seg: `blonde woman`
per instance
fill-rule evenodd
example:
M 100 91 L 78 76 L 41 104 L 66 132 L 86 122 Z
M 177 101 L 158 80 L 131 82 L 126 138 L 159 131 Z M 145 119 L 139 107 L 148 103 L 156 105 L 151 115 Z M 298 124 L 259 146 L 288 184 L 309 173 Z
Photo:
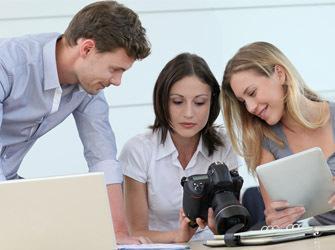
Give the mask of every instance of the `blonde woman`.
M 272 44 L 264 42 L 256 42 L 242 47 L 230 60 L 225 69 L 221 95 L 223 104 L 225 122 L 234 148 L 243 155 L 250 171 L 254 172 L 257 166 L 316 146 L 321 148 L 328 161 L 329 166 L 334 176 L 335 173 L 335 104 L 322 99 L 306 85 L 297 71 L 286 56 Z M 266 224 L 284 227 L 298 220 L 305 212 L 304 207 L 290 207 L 286 201 L 271 201 L 266 191 L 260 182 L 260 187 L 265 205 Z M 314 222 L 318 224 L 335 224 L 335 211 L 315 217 Z M 335 195 L 328 201 L 335 206 Z

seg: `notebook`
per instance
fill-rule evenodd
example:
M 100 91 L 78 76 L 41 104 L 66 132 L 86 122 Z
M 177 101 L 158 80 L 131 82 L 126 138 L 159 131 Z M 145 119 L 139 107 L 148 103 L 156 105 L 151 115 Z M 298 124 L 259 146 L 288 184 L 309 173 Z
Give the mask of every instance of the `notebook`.
M 302 227 L 298 225 L 291 225 L 285 229 L 275 229 L 266 227 L 261 230 L 250 231 L 238 233 L 229 236 L 225 235 L 215 235 L 213 240 L 207 240 L 204 245 L 211 246 L 228 246 L 251 245 L 259 245 L 277 243 L 290 241 L 313 237 L 317 237 L 322 235 L 335 234 L 335 225 L 323 226 L 306 227 Z
M 304 206 L 306 211 L 301 219 L 307 218 L 333 210 L 332 206 L 327 202 L 335 192 L 335 186 L 332 180 L 332 175 L 330 169 L 325 160 L 322 152 L 320 148 L 315 147 L 262 165 L 258 166 L 256 169 L 257 174 L 261 182 L 270 196 L 271 200 L 287 200 L 290 206 Z
M 102 173 L 89 173 L 89 174 L 33 179 L 7 181 L 0 183 L 0 198 L 1 202 L 0 209 L 0 243 L 1 249 L 12 250 L 72 250 L 76 249 L 85 250 L 90 250 L 94 249 L 105 250 L 116 249 L 116 243 L 111 216 L 104 177 Z

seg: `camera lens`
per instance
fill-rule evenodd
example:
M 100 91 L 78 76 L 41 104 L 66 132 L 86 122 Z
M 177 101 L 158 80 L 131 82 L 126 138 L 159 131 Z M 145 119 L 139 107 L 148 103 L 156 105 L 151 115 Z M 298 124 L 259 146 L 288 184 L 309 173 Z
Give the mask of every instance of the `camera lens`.
M 241 230 L 246 230 L 249 223 L 249 219 L 250 217 L 249 213 L 246 208 L 241 205 L 232 192 L 223 191 L 214 195 L 212 203 L 212 207 L 214 211 L 216 227 L 218 234 L 224 234 L 230 228 L 235 225 L 241 223 L 246 226 Z

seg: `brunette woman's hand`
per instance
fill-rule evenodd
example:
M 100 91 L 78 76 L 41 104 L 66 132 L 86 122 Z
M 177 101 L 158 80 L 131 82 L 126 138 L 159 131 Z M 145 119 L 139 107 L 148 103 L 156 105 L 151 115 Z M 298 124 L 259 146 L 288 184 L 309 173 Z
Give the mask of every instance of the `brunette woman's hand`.
M 183 209 L 180 209 L 179 214 L 179 228 L 176 232 L 175 230 L 175 235 L 174 242 L 177 243 L 182 243 L 187 242 L 192 238 L 195 233 L 197 229 L 197 227 L 195 228 L 190 227 L 189 225 L 190 219 L 186 217 L 185 213 L 184 213 Z
M 212 208 L 210 207 L 208 210 L 208 218 L 207 222 L 201 219 L 202 218 L 197 218 L 196 221 L 200 228 L 204 229 L 206 226 L 214 233 L 212 234 L 217 234 L 215 223 L 214 212 Z

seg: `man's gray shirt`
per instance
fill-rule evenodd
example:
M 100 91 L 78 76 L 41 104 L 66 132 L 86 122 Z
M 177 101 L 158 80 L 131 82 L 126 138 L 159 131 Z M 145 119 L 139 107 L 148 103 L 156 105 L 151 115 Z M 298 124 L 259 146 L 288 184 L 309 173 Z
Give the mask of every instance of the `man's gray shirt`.
M 94 96 L 88 94 L 77 85 L 74 85 L 60 95 L 61 99 L 55 102 L 56 92 L 61 93 L 62 89 L 59 82 L 57 70 L 55 49 L 57 40 L 60 36 L 59 33 L 32 35 L 10 39 L 0 40 L 0 170 L 0 180 L 13 179 L 17 178 L 17 172 L 25 155 L 37 139 L 59 124 L 72 113 L 74 117 L 80 137 L 84 147 L 84 154 L 90 171 L 102 171 L 105 175 L 106 183 L 122 183 L 122 172 L 116 157 L 116 149 L 115 138 L 109 122 L 109 108 L 102 91 Z M 65 137 L 63 143 L 67 143 Z

